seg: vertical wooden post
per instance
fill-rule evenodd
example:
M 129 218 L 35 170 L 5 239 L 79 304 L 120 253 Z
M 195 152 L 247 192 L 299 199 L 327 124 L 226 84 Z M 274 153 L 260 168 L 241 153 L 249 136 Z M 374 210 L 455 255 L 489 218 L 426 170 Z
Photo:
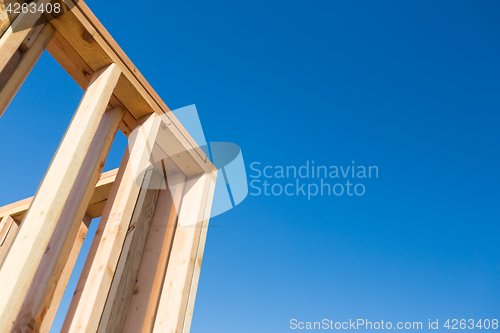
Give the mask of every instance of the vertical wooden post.
M 75 246 L 75 239 L 82 228 L 82 220 L 88 207 L 96 185 L 99 180 L 107 155 L 124 114 L 123 108 L 118 107 L 104 113 L 102 117 L 98 128 L 65 206 L 62 212 L 52 238 L 48 246 L 34 280 L 19 315 L 16 327 L 21 327 L 30 321 L 30 326 L 35 327 L 47 320 L 51 322 L 51 318 L 46 318 L 45 314 L 50 306 L 57 307 L 60 301 L 53 298 L 53 291 L 59 287 L 65 289 L 67 282 L 63 282 L 63 277 L 68 279 L 71 272 L 66 276 L 62 275 L 64 267 L 68 266 L 68 257 Z M 81 243 L 78 248 L 76 257 L 81 247 Z M 45 290 L 39 286 L 47 286 Z
M 41 333 L 49 333 L 53 321 L 57 312 L 59 305 L 68 283 L 81 248 L 89 226 L 92 219 L 87 214 L 80 226 L 78 233 L 60 278 L 58 282 L 51 302 L 44 317 L 40 330 Z M 18 224 L 11 216 L 5 216 L 0 223 L 0 263 L 2 262 L 18 230 Z
M 134 212 L 120 257 L 117 269 L 114 275 L 110 291 L 107 298 L 106 303 L 99 325 L 98 333 L 121 333 L 125 318 L 136 280 L 139 267 L 144 251 L 145 244 L 154 214 L 158 199 L 159 189 L 164 181 L 162 173 L 161 175 L 151 166 L 145 176 L 139 197 Z
M 170 256 L 154 326 L 152 333 L 174 332 L 185 333 L 189 332 L 192 313 L 202 258 L 205 240 L 213 197 L 215 182 L 206 174 L 189 177 L 187 182 L 185 192 L 180 210 L 178 224 Z
M 203 258 L 211 212 L 215 191 L 215 181 L 210 178 L 209 185 L 208 194 L 205 205 L 200 208 L 205 211 L 202 216 L 203 219 L 201 223 L 201 232 L 197 247 L 194 262 L 194 267 L 190 284 L 186 311 L 184 317 L 184 321 L 182 329 L 182 332 L 189 333 L 191 326 L 199 280 Z M 216 174 L 214 178 L 216 179 Z
M 157 124 L 156 115 L 150 115 L 138 120 L 138 132 L 145 133 L 145 137 L 139 137 L 133 148 L 126 151 L 118 172 L 116 180 L 107 202 L 105 209 L 84 267 L 61 332 L 96 332 L 98 328 L 101 317 L 117 266 L 121 252 L 140 192 L 140 186 L 137 182 L 136 172 L 142 169 L 138 166 L 148 161 L 149 155 L 146 144 L 148 135 Z
M 107 155 L 123 116 L 124 111 L 120 106 L 105 113 L 102 117 L 90 147 L 84 160 L 70 194 L 60 216 L 54 232 L 32 284 L 19 315 L 14 328 L 21 328 L 27 325 L 31 327 L 38 327 L 45 319 L 45 315 L 51 304 L 54 308 L 59 301 L 54 304 L 53 293 L 56 288 L 61 285 L 61 275 L 70 255 L 83 219 L 96 185 L 99 180 Z
M 89 215 L 85 215 L 83 221 L 80 225 L 77 236 L 71 249 L 66 263 L 64 267 L 56 288 L 54 291 L 52 299 L 47 309 L 47 312 L 43 318 L 40 329 L 40 333 L 49 333 L 63 296 L 72 273 L 85 238 L 92 219 Z
M 47 46 L 54 34 L 55 30 L 47 23 L 40 10 L 33 13 L 29 12 L 19 14 L 12 24 L 3 35 L 0 40 L 0 81 L 0 118 L 12 100 L 24 81 Z M 50 2 L 49 0 L 42 0 L 37 3 L 38 5 Z
M 95 186 L 99 178 L 99 169 L 103 164 L 103 150 L 109 140 L 104 143 L 94 140 L 102 117 L 121 72 L 116 65 L 112 64 L 106 68 L 96 72 L 61 143 L 22 223 L 19 232 L 0 270 L 0 332 L 8 332 L 13 329 L 14 322 L 20 331 L 39 325 L 43 310 L 50 301 L 50 294 L 54 289 L 71 247 Z M 63 261 L 60 257 L 64 252 L 67 256 Z M 26 299 L 30 286 L 33 291 Z M 73 232 L 73 240 L 66 237 Z M 85 161 L 88 168 L 82 168 Z M 23 312 L 19 313 L 23 305 Z M 38 283 L 34 284 L 35 278 Z
M 163 281 L 177 224 L 178 215 L 178 211 L 180 207 L 186 181 L 185 175 L 181 172 L 167 176 L 167 189 L 161 190 L 159 196 L 157 206 L 148 237 L 133 292 L 122 333 L 150 333 L 153 326 Z

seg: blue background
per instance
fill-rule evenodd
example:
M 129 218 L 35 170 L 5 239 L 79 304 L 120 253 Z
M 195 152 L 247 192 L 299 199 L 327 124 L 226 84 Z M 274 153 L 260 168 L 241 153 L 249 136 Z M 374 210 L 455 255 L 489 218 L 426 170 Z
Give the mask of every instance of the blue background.
M 304 321 L 367 319 L 371 321 L 422 321 L 427 328 L 428 319 L 444 321 L 449 318 L 480 319 L 500 317 L 499 185 L 500 27 L 500 3 L 493 1 L 199 1 L 195 2 L 109 1 L 87 0 L 87 4 L 172 110 L 195 103 L 208 141 L 229 141 L 240 145 L 250 176 L 249 164 L 300 166 L 313 159 L 317 165 L 377 165 L 380 178 L 367 180 L 365 196 L 320 196 L 308 200 L 302 196 L 250 196 L 234 209 L 211 220 L 192 327 L 192 333 L 290 332 L 289 319 Z M 82 96 L 82 91 L 46 52 L 0 121 L 0 206 L 33 195 Z M 106 164 L 106 171 L 118 167 L 127 140 L 119 133 Z M 61 310 L 52 332 L 63 323 Z M 89 248 L 90 234 L 83 253 Z

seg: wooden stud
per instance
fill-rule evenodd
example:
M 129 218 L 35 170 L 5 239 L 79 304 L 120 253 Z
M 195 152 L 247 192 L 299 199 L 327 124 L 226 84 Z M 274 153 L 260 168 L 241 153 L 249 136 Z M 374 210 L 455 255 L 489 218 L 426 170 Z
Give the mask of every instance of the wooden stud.
M 49 306 L 41 324 L 40 333 L 49 333 L 63 296 L 72 273 L 89 227 L 92 219 L 92 218 L 86 214 L 80 226 L 77 236 L 74 242 L 63 270 L 53 294 L 53 296 Z
M 58 270 L 61 263 L 57 261 L 62 250 L 60 246 L 63 242 L 68 252 L 71 246 L 65 238 L 67 229 L 60 235 L 54 234 L 57 226 L 65 223 L 71 228 L 76 223 L 81 223 L 87 206 L 81 205 L 85 198 L 90 199 L 98 177 L 93 184 L 77 183 L 81 187 L 74 186 L 76 181 L 92 180 L 100 165 L 87 169 L 81 168 L 86 158 L 94 159 L 96 163 L 101 163 L 100 159 L 102 151 L 94 150 L 89 153 L 97 156 L 90 156 L 88 153 L 109 99 L 120 74 L 119 68 L 112 65 L 96 73 L 83 98 L 40 186 L 30 208 L 23 221 L 17 236 L 0 270 L 0 323 L 0 331 L 5 332 L 10 331 L 15 323 L 20 326 L 29 325 L 31 321 L 39 322 L 41 315 L 38 310 L 47 305 L 46 290 L 55 286 L 50 286 L 46 274 L 41 280 L 42 284 L 34 285 L 32 289 L 38 289 L 35 293 L 40 294 L 25 305 L 28 310 L 20 313 L 23 303 L 43 257 L 52 257 L 52 261 L 43 268 L 50 272 Z M 63 213 L 72 218 L 66 221 L 59 221 Z M 72 217 L 80 214 L 79 220 L 75 222 Z M 49 244 L 55 247 L 50 249 Z
M 209 191 L 205 207 L 203 220 L 201 228 L 201 233 L 195 260 L 194 269 L 190 288 L 188 298 L 186 313 L 184 321 L 183 332 L 185 333 L 189 333 L 190 331 L 193 315 L 195 302 L 201 270 L 201 268 L 206 241 L 209 224 L 209 220 L 211 215 L 211 210 L 214 197 L 215 187 L 215 182 L 211 179 Z
M 215 184 L 215 169 L 203 152 L 107 32 L 82 1 L 61 0 L 72 9 L 55 18 L 48 13 L 41 20 L 35 20 L 35 15 L 20 15 L 0 40 L 0 117 L 47 45 L 52 55 L 86 92 L 84 97 L 35 197 L 0 211 L 6 213 L 22 208 L 15 215 L 6 214 L 0 223 L 0 263 L 3 250 L 7 255 L 0 272 L 0 331 L 48 332 L 69 279 L 88 227 L 81 220 L 88 221 L 104 209 L 103 216 L 63 327 L 63 332 L 189 332 Z M 98 200 L 103 194 L 93 193 L 108 150 L 118 126 L 127 137 L 136 126 L 140 131 L 131 138 L 136 144 L 126 152 L 108 200 Z M 179 181 L 175 189 L 159 190 L 155 184 L 151 190 L 147 185 L 160 182 L 154 171 L 143 171 L 150 162 Z M 19 220 L 25 214 L 24 221 L 10 250 L 1 246 L 13 241 Z M 153 150 L 162 157 L 157 162 L 149 161 Z M 151 116 L 135 119 L 153 112 L 165 118 Z M 4 28 L 4 19 L 0 14 L 0 29 Z M 37 0 L 37 5 L 51 0 Z
M 111 192 L 79 281 L 61 332 L 97 332 L 99 323 L 117 266 L 120 255 L 139 194 L 142 181 L 138 183 L 135 172 L 141 163 L 148 163 L 148 155 L 146 147 L 147 137 L 138 136 L 134 146 L 126 151 L 118 172 L 117 179 Z M 138 121 L 138 133 L 148 133 L 154 128 L 155 116 L 151 114 Z
M 98 333 L 121 333 L 129 304 L 134 288 L 145 245 L 157 203 L 159 191 L 164 181 L 163 175 L 158 173 L 152 166 L 146 173 L 141 190 L 128 231 L 111 287 L 99 326 Z
M 178 172 L 167 177 L 168 187 L 160 191 L 157 205 L 143 255 L 127 314 L 123 329 L 123 333 L 150 333 L 153 326 L 161 289 L 172 245 L 174 233 L 176 229 L 178 214 L 184 192 L 185 183 L 187 179 L 183 173 Z
M 192 311 L 190 307 L 194 306 L 193 298 L 196 292 L 199 270 L 195 267 L 201 264 L 201 256 L 204 250 L 199 247 L 204 245 L 204 239 L 214 191 L 214 182 L 207 174 L 190 177 L 187 182 L 184 196 L 180 210 L 178 224 L 174 239 L 155 321 L 152 333 L 169 332 L 178 332 L 188 333 L 190 324 L 186 322 L 190 320 Z
M 16 327 L 22 328 L 26 325 L 36 327 L 43 322 L 46 311 L 53 302 L 52 296 L 54 291 L 60 283 L 60 277 L 68 260 L 68 256 L 73 247 L 91 198 L 105 163 L 106 157 L 110 148 L 123 116 L 123 109 L 119 107 L 104 113 L 102 117 L 92 142 L 70 194 L 62 212 L 52 238 L 48 246 L 34 280 L 18 317 Z M 39 286 L 46 286 L 45 290 Z M 84 96 L 82 104 L 86 101 Z

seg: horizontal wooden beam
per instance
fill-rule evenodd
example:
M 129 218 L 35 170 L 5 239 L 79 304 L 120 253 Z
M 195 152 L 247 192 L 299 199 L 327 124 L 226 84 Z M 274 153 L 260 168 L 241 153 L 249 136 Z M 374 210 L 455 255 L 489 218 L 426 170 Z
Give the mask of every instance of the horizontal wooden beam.
M 90 204 L 87 210 L 87 214 L 93 219 L 102 216 L 103 211 L 112 187 L 115 181 L 118 169 L 112 170 L 102 174 L 99 181 L 96 186 L 94 193 L 90 201 Z M 21 222 L 30 206 L 34 197 L 30 197 L 2 207 L 0 207 L 0 219 L 6 216 L 10 216 L 19 223 Z
M 206 174 L 215 171 L 214 167 L 201 149 L 156 93 L 150 86 L 124 53 L 82 1 L 77 1 L 76 7 L 72 0 L 63 0 L 69 11 L 65 14 L 57 18 L 51 17 L 48 13 L 44 14 L 49 18 L 50 22 L 89 68 L 95 71 L 112 63 L 116 64 L 123 73 L 118 83 L 115 93 L 116 98 L 130 113 L 136 120 L 148 114 L 153 113 L 167 116 L 169 124 L 168 131 L 172 132 L 172 137 L 183 147 L 183 151 L 187 154 L 190 167 L 194 170 L 198 165 Z M 81 73 L 68 71 L 77 81 L 82 81 Z M 63 48 L 64 54 L 67 48 Z

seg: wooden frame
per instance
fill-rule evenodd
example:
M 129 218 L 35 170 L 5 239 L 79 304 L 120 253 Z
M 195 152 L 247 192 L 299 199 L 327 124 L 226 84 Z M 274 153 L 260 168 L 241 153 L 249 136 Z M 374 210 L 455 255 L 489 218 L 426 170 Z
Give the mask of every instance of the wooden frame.
M 86 92 L 35 196 L 0 208 L 0 332 L 49 332 L 91 220 L 102 216 L 100 223 L 63 327 L 62 332 L 189 332 L 217 171 L 201 149 L 95 17 L 83 1 L 62 0 L 35 0 L 36 5 L 59 1 L 63 10 L 59 15 L 26 12 L 15 17 L 7 14 L 0 0 L 0 117 L 4 112 L 45 48 Z M 118 128 L 128 137 L 130 142 L 119 169 L 101 174 L 109 150 Z

